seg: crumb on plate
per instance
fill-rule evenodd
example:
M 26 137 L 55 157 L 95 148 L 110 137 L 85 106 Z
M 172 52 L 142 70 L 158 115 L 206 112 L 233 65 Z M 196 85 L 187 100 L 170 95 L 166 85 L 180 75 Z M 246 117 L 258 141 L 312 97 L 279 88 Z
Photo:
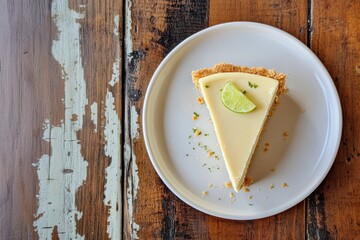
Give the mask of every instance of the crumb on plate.
M 264 144 L 264 150 L 263 148 L 264 152 L 267 152 L 269 150 L 270 144 L 268 142 Z
M 286 140 L 289 135 L 288 131 L 286 130 L 285 130 L 282 135 L 283 136 L 283 140 Z
M 197 101 L 199 104 L 204 104 L 205 102 L 203 97 L 199 97 L 198 96 Z
M 232 187 L 232 183 L 230 181 L 226 181 L 228 182 L 225 182 L 225 187 L 227 188 L 231 188 Z

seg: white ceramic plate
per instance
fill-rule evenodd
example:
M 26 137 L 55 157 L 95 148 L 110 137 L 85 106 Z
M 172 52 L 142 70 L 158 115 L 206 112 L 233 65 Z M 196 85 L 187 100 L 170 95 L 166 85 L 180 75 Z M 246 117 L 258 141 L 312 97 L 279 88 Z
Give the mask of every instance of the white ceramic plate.
M 246 22 L 236 22 L 214 26 L 197 33 L 187 39 L 177 46 L 161 63 L 152 78 L 146 94 L 143 113 L 143 125 L 146 147 L 152 163 L 158 174 L 171 191 L 186 203 L 203 212 L 223 218 L 241 220 L 262 218 L 276 214 L 288 209 L 303 200 L 320 184 L 333 164 L 339 145 L 342 129 L 342 114 L 338 95 L 331 78 L 319 59 L 302 43 L 290 35 L 276 28 L 262 24 Z M 242 191 L 236 194 L 232 189 L 224 188 L 224 183 L 229 180 L 206 106 L 197 104 L 196 99 L 199 95 L 191 80 L 191 71 L 211 66 L 223 62 L 247 66 L 261 66 L 288 74 L 287 81 L 289 92 L 281 98 L 281 103 L 267 125 L 267 130 L 260 141 L 248 174 L 255 182 L 249 187 L 250 192 Z M 208 157 L 203 144 L 216 151 L 213 157 Z M 192 130 L 196 126 L 204 133 L 195 139 Z M 192 120 L 193 111 L 201 115 L 197 121 Z M 263 152 L 265 143 L 270 143 L 269 151 Z M 209 192 L 205 197 L 201 194 L 205 191 Z M 288 137 L 283 136 L 284 131 L 288 133 Z M 288 184 L 286 188 L 281 185 Z M 220 159 L 215 159 L 216 154 Z M 234 197 L 229 196 L 234 192 Z

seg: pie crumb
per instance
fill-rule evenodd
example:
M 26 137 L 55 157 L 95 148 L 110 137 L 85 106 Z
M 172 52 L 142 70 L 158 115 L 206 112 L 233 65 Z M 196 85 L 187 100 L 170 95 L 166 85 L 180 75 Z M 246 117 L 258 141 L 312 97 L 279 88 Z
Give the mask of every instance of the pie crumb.
M 230 198 L 232 198 L 236 195 L 232 192 L 229 194 Z
M 225 187 L 227 188 L 231 188 L 232 187 L 232 183 L 230 181 L 226 181 L 228 182 L 225 182 Z
M 287 130 L 285 130 L 282 135 L 283 137 L 284 142 L 285 141 L 289 135 L 289 134 Z
M 272 183 L 270 186 L 270 189 L 274 189 L 275 187 L 276 186 Z
M 287 188 L 289 186 L 285 181 L 282 185 L 283 188 Z
M 198 96 L 197 101 L 199 104 L 204 104 L 205 102 L 203 97 L 199 97 Z
M 208 191 L 203 191 L 202 194 L 202 196 L 207 196 L 208 195 Z
M 250 192 L 250 190 L 247 186 L 246 188 L 244 188 L 245 193 L 246 192 Z
M 264 152 L 270 151 L 269 150 L 270 144 L 269 143 L 265 143 L 264 146 L 264 150 L 263 148 Z

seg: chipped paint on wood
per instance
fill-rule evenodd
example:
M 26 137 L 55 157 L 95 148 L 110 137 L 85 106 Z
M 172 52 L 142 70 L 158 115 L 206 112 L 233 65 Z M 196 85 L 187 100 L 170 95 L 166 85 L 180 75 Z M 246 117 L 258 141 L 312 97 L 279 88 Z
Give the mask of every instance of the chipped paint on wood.
M 120 192 L 121 177 L 121 123 L 115 108 L 115 99 L 113 94 L 108 88 L 107 91 L 105 106 L 105 117 L 106 121 L 105 125 L 104 134 L 106 142 L 105 147 L 105 155 L 110 159 L 108 167 L 105 169 L 106 177 L 105 175 L 106 180 L 104 196 L 104 204 L 109 206 L 109 212 L 107 230 L 108 235 L 110 239 L 118 239 L 122 238 L 121 231 L 122 214 L 121 209 L 121 190 Z M 116 43 L 115 56 L 115 60 L 113 64 L 112 74 L 112 78 L 109 82 L 109 86 L 113 86 L 119 82 L 120 74 L 120 45 L 118 40 L 119 32 L 118 33 L 119 25 L 119 17 L 117 14 L 114 18 L 114 40 Z
M 120 239 L 121 235 L 120 231 L 121 219 L 121 193 L 120 188 L 121 168 L 120 145 L 121 125 L 120 120 L 117 113 L 115 109 L 115 100 L 113 95 L 111 92 L 107 92 L 106 98 L 105 115 L 106 119 L 106 123 L 104 133 L 106 142 L 105 147 L 105 155 L 109 157 L 110 161 L 109 166 L 105 169 L 106 176 L 105 193 L 104 204 L 109 206 L 109 211 L 107 231 L 108 235 L 110 239 Z
M 136 157 L 135 153 L 132 148 L 129 144 L 125 144 L 124 154 L 125 156 L 125 162 L 126 166 L 130 165 L 131 172 L 128 176 L 127 181 L 128 188 L 127 193 L 128 213 L 130 221 L 131 229 L 131 239 L 138 239 L 137 232 L 139 231 L 140 227 L 135 221 L 133 217 L 134 208 L 133 204 L 137 197 L 137 193 L 139 188 L 139 184 L 138 169 L 136 162 Z M 139 137 L 139 133 L 138 114 L 136 110 L 135 106 L 132 106 L 130 110 L 130 123 L 131 141 L 133 145 L 134 140 Z
M 130 142 L 126 139 L 124 146 L 124 161 L 126 168 L 131 170 L 131 172 L 128 172 L 127 179 L 127 199 L 128 219 L 129 219 L 131 239 L 138 239 L 137 233 L 141 227 L 135 222 L 133 215 L 134 215 L 134 207 L 133 205 L 137 197 L 137 194 L 139 187 L 138 168 L 136 162 L 136 156 L 134 151 L 132 147 L 135 139 L 137 139 L 139 135 L 138 115 L 135 106 L 131 106 L 130 111 L 130 119 L 130 132 L 131 136 Z M 132 2 L 131 0 L 126 0 L 125 3 L 125 51 L 127 58 L 127 63 L 130 63 L 133 57 L 133 51 L 132 36 L 131 32 L 132 28 L 132 18 L 131 14 Z
M 98 132 L 97 131 L 97 127 L 98 111 L 98 107 L 96 102 L 92 102 L 94 103 L 90 106 L 91 116 L 91 120 L 94 125 L 94 133 Z
M 113 64 L 112 78 L 109 83 L 111 85 L 109 86 L 114 86 L 115 84 L 119 82 L 120 70 L 120 65 L 121 61 L 120 56 L 120 45 L 118 37 L 119 37 L 119 15 L 116 15 L 114 18 L 114 27 L 113 34 L 114 32 L 115 41 L 117 42 L 115 50 L 115 60 Z
M 139 239 L 137 235 L 138 230 L 139 231 L 140 227 L 134 220 L 133 214 L 134 210 L 134 208 L 133 204 L 137 197 L 137 192 L 139 188 L 138 168 L 137 167 L 136 161 L 136 157 L 131 149 L 131 147 L 129 144 L 125 144 L 124 149 L 125 161 L 131 161 L 131 174 L 128 176 L 127 181 L 128 188 L 127 192 L 128 216 L 130 227 L 131 235 L 131 239 Z
M 113 64 L 113 72 L 111 81 L 109 83 L 110 86 L 114 86 L 115 84 L 119 82 L 120 68 L 120 57 L 118 53 L 114 63 Z
M 58 35 L 52 43 L 52 53 L 55 59 L 60 65 L 62 69 L 62 78 L 64 82 L 65 95 L 64 99 L 65 109 L 64 118 L 59 126 L 55 126 L 51 125 L 50 120 L 45 120 L 43 139 L 51 144 L 51 154 L 44 154 L 34 166 L 36 166 L 39 183 L 39 191 L 37 195 L 38 201 L 38 207 L 33 225 L 40 239 L 51 239 L 51 235 L 55 228 L 58 231 L 60 239 L 84 239 L 84 237 L 78 234 L 76 230 L 76 223 L 82 217 L 82 213 L 77 210 L 75 198 L 76 192 L 86 179 L 87 167 L 88 163 L 83 157 L 81 153 L 81 145 L 76 133 L 83 127 L 83 120 L 87 103 L 86 90 L 86 85 L 82 63 L 80 44 L 80 25 L 77 21 L 85 16 L 69 8 L 67 1 L 57 0 L 53 0 L 51 7 L 51 16 L 58 30 Z
M 113 31 L 115 36 L 118 37 L 119 35 L 119 19 L 120 21 L 119 15 L 115 15 L 114 20 L 114 29 Z
M 139 117 L 135 106 L 132 106 L 131 109 L 130 113 L 131 129 L 131 139 L 137 139 L 139 136 L 139 130 L 138 117 Z
M 125 46 L 128 59 L 128 61 L 129 63 L 132 57 L 130 53 L 131 53 L 133 49 L 131 29 L 132 29 L 132 18 L 131 13 L 132 1 L 130 0 L 126 0 L 125 3 L 125 14 L 126 12 L 125 21 Z
M 116 15 L 114 18 L 114 29 L 113 31 L 116 43 L 115 54 L 115 60 L 113 64 L 112 73 L 112 78 L 109 83 L 110 86 L 114 86 L 115 84 L 119 82 L 120 70 L 121 59 L 120 58 L 120 43 L 118 38 L 119 36 L 119 15 Z

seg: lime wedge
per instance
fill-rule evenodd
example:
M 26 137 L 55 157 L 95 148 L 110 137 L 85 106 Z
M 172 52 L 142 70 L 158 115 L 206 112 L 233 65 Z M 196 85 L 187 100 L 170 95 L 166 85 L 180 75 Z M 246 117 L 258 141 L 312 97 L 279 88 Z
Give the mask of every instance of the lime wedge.
M 221 100 L 225 107 L 234 112 L 239 113 L 245 113 L 250 112 L 256 108 L 256 105 L 247 98 L 232 82 L 227 82 L 223 88 L 221 94 Z

